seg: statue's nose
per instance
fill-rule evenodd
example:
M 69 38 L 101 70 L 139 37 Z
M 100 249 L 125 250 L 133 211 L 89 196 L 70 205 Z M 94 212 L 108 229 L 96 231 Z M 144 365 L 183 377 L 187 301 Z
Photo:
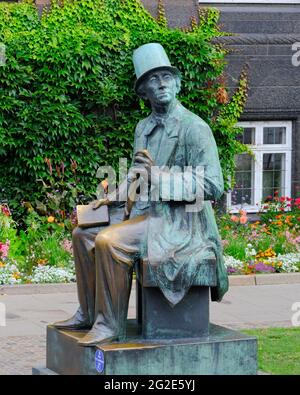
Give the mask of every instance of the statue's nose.
M 164 78 L 162 77 L 160 77 L 159 80 L 159 87 L 161 88 L 166 86 L 166 82 Z

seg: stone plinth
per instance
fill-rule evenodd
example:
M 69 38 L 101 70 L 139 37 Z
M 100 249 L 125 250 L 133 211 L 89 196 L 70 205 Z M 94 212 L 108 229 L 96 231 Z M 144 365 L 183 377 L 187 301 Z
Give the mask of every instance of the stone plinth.
M 197 338 L 209 335 L 209 287 L 192 287 L 184 299 L 173 308 L 163 296 L 159 288 L 151 287 L 144 287 L 141 296 L 142 310 L 141 321 L 143 338 L 148 339 L 154 339 L 158 338 L 163 339 L 186 338 Z
M 126 343 L 114 342 L 93 347 L 82 347 L 77 344 L 78 339 L 84 336 L 85 332 L 60 331 L 51 326 L 47 327 L 47 369 L 34 369 L 34 374 L 44 374 L 48 372 L 70 375 L 95 375 L 99 374 L 108 375 L 226 375 L 232 374 L 237 375 L 253 375 L 257 373 L 257 343 L 255 338 L 240 333 L 229 329 L 211 324 L 208 336 L 199 338 L 164 340 L 145 340 L 136 332 L 136 321 L 128 323 L 128 337 Z

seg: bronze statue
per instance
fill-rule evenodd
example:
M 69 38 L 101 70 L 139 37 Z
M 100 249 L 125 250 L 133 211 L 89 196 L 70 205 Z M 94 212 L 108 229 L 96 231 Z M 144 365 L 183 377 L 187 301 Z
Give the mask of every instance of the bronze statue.
M 135 132 L 133 164 L 128 176 L 128 182 L 134 182 L 141 168 L 150 187 L 157 190 L 158 196 L 154 201 L 141 199 L 128 207 L 124 217 L 124 212 L 113 205 L 109 207 L 111 222 L 109 226 L 83 229 L 77 227 L 73 233 L 73 243 L 80 308 L 71 319 L 55 324 L 56 328 L 74 330 L 90 329 L 90 330 L 78 343 L 84 346 L 89 346 L 119 338 L 124 334 L 134 264 L 147 255 L 155 281 L 170 304 L 175 305 L 181 301 L 189 289 L 201 263 L 208 253 L 213 253 L 217 260 L 217 273 L 218 285 L 210 288 L 212 300 L 220 301 L 228 288 L 228 280 L 223 261 L 221 244 L 210 200 L 217 200 L 223 193 L 223 179 L 216 144 L 209 126 L 199 117 L 182 106 L 175 97 L 180 91 L 181 78 L 179 71 L 171 65 L 163 47 L 155 42 L 140 47 L 134 52 L 133 60 L 137 77 L 135 88 L 137 94 L 150 102 L 152 114 L 139 122 Z M 175 191 L 171 188 L 166 198 L 161 174 L 171 168 L 170 174 L 180 181 L 182 186 L 182 201 L 175 198 Z M 197 197 L 197 175 L 195 170 L 198 166 L 204 168 L 204 179 L 202 184 L 204 199 L 201 210 L 193 212 L 186 209 L 188 203 L 193 203 Z M 110 196 L 94 205 L 95 210 L 103 204 L 111 205 Z M 183 171 L 186 165 L 191 169 L 192 178 L 188 181 Z M 121 201 L 122 184 L 118 192 Z M 157 165 L 155 173 L 150 170 Z

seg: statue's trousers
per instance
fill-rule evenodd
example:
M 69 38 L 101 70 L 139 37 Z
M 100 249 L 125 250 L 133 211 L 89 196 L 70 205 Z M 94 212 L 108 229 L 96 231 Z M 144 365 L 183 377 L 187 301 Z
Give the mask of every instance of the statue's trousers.
M 139 216 L 123 222 L 119 222 L 120 218 L 116 215 L 111 218 L 112 225 L 99 228 L 76 228 L 73 233 L 74 255 L 77 279 L 78 296 L 82 314 L 92 323 L 97 331 L 111 335 L 122 336 L 127 317 L 128 305 L 131 287 L 133 265 L 135 260 L 139 258 L 147 227 L 147 216 Z

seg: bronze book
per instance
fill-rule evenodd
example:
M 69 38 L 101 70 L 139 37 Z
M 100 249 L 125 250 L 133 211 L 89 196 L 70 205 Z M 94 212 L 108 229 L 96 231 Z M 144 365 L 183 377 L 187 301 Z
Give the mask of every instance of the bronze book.
M 77 205 L 77 212 L 78 226 L 81 227 L 94 227 L 104 225 L 108 225 L 109 223 L 109 217 L 108 206 L 106 205 L 102 206 L 95 210 L 93 209 L 92 205 Z

